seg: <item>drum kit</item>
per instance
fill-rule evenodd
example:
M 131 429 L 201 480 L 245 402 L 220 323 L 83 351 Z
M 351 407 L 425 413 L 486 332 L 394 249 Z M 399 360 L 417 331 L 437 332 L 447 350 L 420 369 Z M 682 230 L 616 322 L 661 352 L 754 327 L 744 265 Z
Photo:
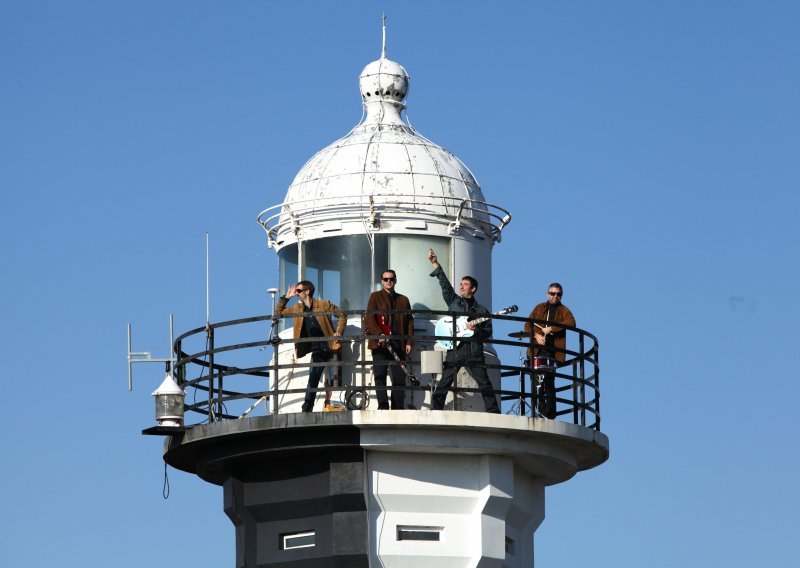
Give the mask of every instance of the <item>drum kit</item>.
M 534 392 L 534 403 L 531 404 L 525 401 L 523 396 L 520 398 L 521 414 L 525 413 L 525 404 L 529 405 L 534 416 L 539 417 L 544 416 L 540 411 L 543 400 L 543 395 L 544 381 L 546 377 L 555 374 L 557 365 L 555 360 L 551 357 L 544 355 L 535 355 L 524 360 L 524 367 L 530 369 Z M 519 339 L 527 339 L 531 336 L 529 332 L 522 331 L 509 333 L 508 337 Z M 520 370 L 520 393 L 524 392 L 526 370 Z M 537 327 L 542 328 L 537 324 L 533 324 Z

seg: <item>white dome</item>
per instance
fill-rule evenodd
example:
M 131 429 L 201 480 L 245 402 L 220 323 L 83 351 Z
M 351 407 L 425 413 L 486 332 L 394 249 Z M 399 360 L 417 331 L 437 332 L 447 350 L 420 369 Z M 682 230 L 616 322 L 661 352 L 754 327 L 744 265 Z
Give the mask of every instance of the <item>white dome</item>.
M 373 231 L 402 232 L 415 222 L 422 223 L 426 230 L 442 235 L 455 234 L 464 223 L 471 227 L 473 236 L 493 242 L 499 239 L 499 233 L 509 217 L 506 211 L 485 203 L 481 188 L 470 170 L 453 154 L 422 136 L 402 120 L 401 116 L 410 81 L 404 67 L 382 56 L 365 67 L 360 76 L 360 88 L 366 117 L 345 136 L 315 154 L 301 169 L 290 186 L 283 203 L 263 211 L 258 220 L 269 234 L 271 246 L 281 247 L 296 241 L 324 237 L 332 231 L 342 234 L 363 233 L 367 222 Z
M 346 136 L 320 151 L 305 164 L 292 182 L 285 199 L 286 203 L 335 197 L 404 195 L 409 197 L 418 196 L 440 196 L 459 199 L 484 200 L 479 184 L 469 170 L 456 156 L 418 134 L 409 126 L 402 124 L 366 123 L 356 127 Z

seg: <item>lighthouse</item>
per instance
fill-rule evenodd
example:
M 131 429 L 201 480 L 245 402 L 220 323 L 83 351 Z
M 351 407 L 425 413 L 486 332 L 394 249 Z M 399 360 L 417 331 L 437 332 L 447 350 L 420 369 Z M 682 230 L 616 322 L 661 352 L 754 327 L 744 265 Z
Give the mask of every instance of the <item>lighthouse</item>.
M 401 567 L 534 566 L 534 532 L 544 518 L 545 488 L 605 462 L 609 454 L 609 439 L 600 431 L 598 341 L 586 330 L 571 328 L 565 363 L 553 372 L 558 388 L 558 416 L 552 421 L 536 413 L 537 371 L 526 363 L 502 361 L 501 351 L 519 338 L 499 330 L 521 330 L 526 318 L 496 315 L 494 340 L 484 342 L 484 360 L 504 414 L 486 414 L 469 368 L 462 369 L 443 412 L 430 410 L 430 387 L 439 379 L 444 350 L 435 326 L 448 309 L 426 257 L 432 248 L 451 283 L 468 274 L 478 280 L 477 301 L 492 306 L 491 254 L 511 219 L 510 211 L 488 201 L 472 172 L 452 153 L 421 135 L 402 118 L 411 81 L 404 67 L 386 56 L 385 31 L 381 57 L 365 66 L 359 78 L 363 117 L 346 135 L 313 155 L 298 172 L 281 202 L 262 211 L 257 217 L 278 260 L 278 293 L 285 293 L 290 283 L 308 279 L 315 284 L 317 297 L 327 298 L 349 315 L 340 359 L 325 365 L 342 380 L 336 389 L 346 404 L 359 392 L 362 403 L 340 412 L 324 412 L 319 395 L 313 412 L 300 412 L 311 361 L 295 355 L 291 324 L 273 314 L 214 324 L 182 334 L 175 342 L 176 374 L 181 390 L 198 389 L 208 395 L 186 403 L 187 413 L 201 413 L 204 419 L 165 439 L 164 461 L 223 488 L 224 510 L 234 526 L 237 567 Z M 410 361 L 420 374 L 420 386 L 406 389 L 406 410 L 379 411 L 369 400 L 375 388 L 363 319 L 368 299 L 384 269 L 396 270 L 399 290 L 411 299 L 416 340 Z M 221 344 L 224 331 L 243 326 L 256 326 L 251 340 Z M 205 348 L 188 349 L 188 343 L 204 337 Z

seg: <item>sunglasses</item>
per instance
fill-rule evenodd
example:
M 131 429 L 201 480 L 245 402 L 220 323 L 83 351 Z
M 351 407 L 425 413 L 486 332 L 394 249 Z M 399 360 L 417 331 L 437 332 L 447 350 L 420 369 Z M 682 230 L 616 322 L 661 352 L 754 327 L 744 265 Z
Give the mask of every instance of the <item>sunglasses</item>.
M 295 294 L 299 294 L 305 291 L 305 289 L 302 289 L 296 288 Z
M 396 282 L 396 278 L 383 278 L 381 279 L 385 282 Z
M 563 293 L 559 292 L 549 292 L 548 290 L 548 295 L 556 297 L 562 297 L 563 295 Z

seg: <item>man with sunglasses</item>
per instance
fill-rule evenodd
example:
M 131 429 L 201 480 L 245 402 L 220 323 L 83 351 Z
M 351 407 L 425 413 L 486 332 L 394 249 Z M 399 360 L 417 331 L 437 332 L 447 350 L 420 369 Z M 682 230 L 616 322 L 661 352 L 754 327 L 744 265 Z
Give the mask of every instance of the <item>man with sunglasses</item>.
M 575 326 L 576 322 L 572 312 L 560 302 L 563 295 L 563 288 L 559 282 L 553 282 L 548 287 L 548 301 L 536 305 L 529 315 L 529 319 L 542 320 L 532 325 L 530 321 L 525 324 L 524 331 L 530 335 L 532 326 L 534 341 L 539 347 L 528 348 L 528 357 L 546 357 L 555 362 L 554 367 L 566 359 L 566 330 L 559 325 Z M 556 407 L 555 378 L 552 372 L 544 374 L 543 387 L 540 402 L 540 412 L 546 417 L 552 419 L 556 418 Z
M 395 291 L 397 278 L 394 270 L 388 269 L 382 272 L 381 279 L 382 289 L 371 294 L 368 301 L 365 322 L 367 334 L 383 336 L 379 339 L 370 339 L 368 346 L 372 353 L 374 364 L 373 370 L 379 410 L 390 409 L 389 400 L 386 390 L 387 362 L 395 359 L 385 345 L 389 342 L 395 353 L 404 361 L 413 349 L 413 316 L 409 313 L 391 313 L 397 310 L 411 310 L 410 303 L 407 297 Z M 391 365 L 392 388 L 391 393 L 391 410 L 405 409 L 405 389 L 395 387 L 406 387 L 405 373 L 399 365 Z M 402 339 L 392 339 L 392 336 L 407 336 Z M 391 332 L 388 336 L 385 331 Z
M 295 352 L 299 359 L 311 352 L 311 363 L 330 362 L 341 349 L 341 342 L 333 338 L 341 337 L 346 327 L 347 317 L 339 307 L 327 300 L 313 298 L 315 287 L 309 280 L 290 285 L 285 295 L 280 298 L 276 308 L 276 315 L 280 317 L 284 314 L 293 315 L 293 336 L 295 340 L 303 338 L 314 338 L 314 341 L 295 343 Z M 310 390 L 317 388 L 325 366 L 310 367 L 306 394 L 302 408 L 302 412 L 312 412 L 317 393 Z M 330 315 L 312 315 L 312 312 L 333 312 L 337 314 L 337 326 L 335 330 Z M 298 303 L 286 309 L 287 302 L 297 295 Z M 326 393 L 325 408 L 330 405 L 330 390 Z
M 487 413 L 500 413 L 495 392 L 486 370 L 482 340 L 490 338 L 492 334 L 491 314 L 486 308 L 478 303 L 474 296 L 478 287 L 478 281 L 471 276 L 464 276 L 460 282 L 460 295 L 456 293 L 439 263 L 434 251 L 430 248 L 428 258 L 434 268 L 430 276 L 438 278 L 442 292 L 442 296 L 450 311 L 468 314 L 469 320 L 484 319 L 481 323 L 476 324 L 469 321 L 466 327 L 473 332 L 472 341 L 461 341 L 459 346 L 447 352 L 444 371 L 442 377 L 433 394 L 431 406 L 433 410 L 443 410 L 447 394 L 460 368 L 465 367 L 469 369 L 481 392 Z

